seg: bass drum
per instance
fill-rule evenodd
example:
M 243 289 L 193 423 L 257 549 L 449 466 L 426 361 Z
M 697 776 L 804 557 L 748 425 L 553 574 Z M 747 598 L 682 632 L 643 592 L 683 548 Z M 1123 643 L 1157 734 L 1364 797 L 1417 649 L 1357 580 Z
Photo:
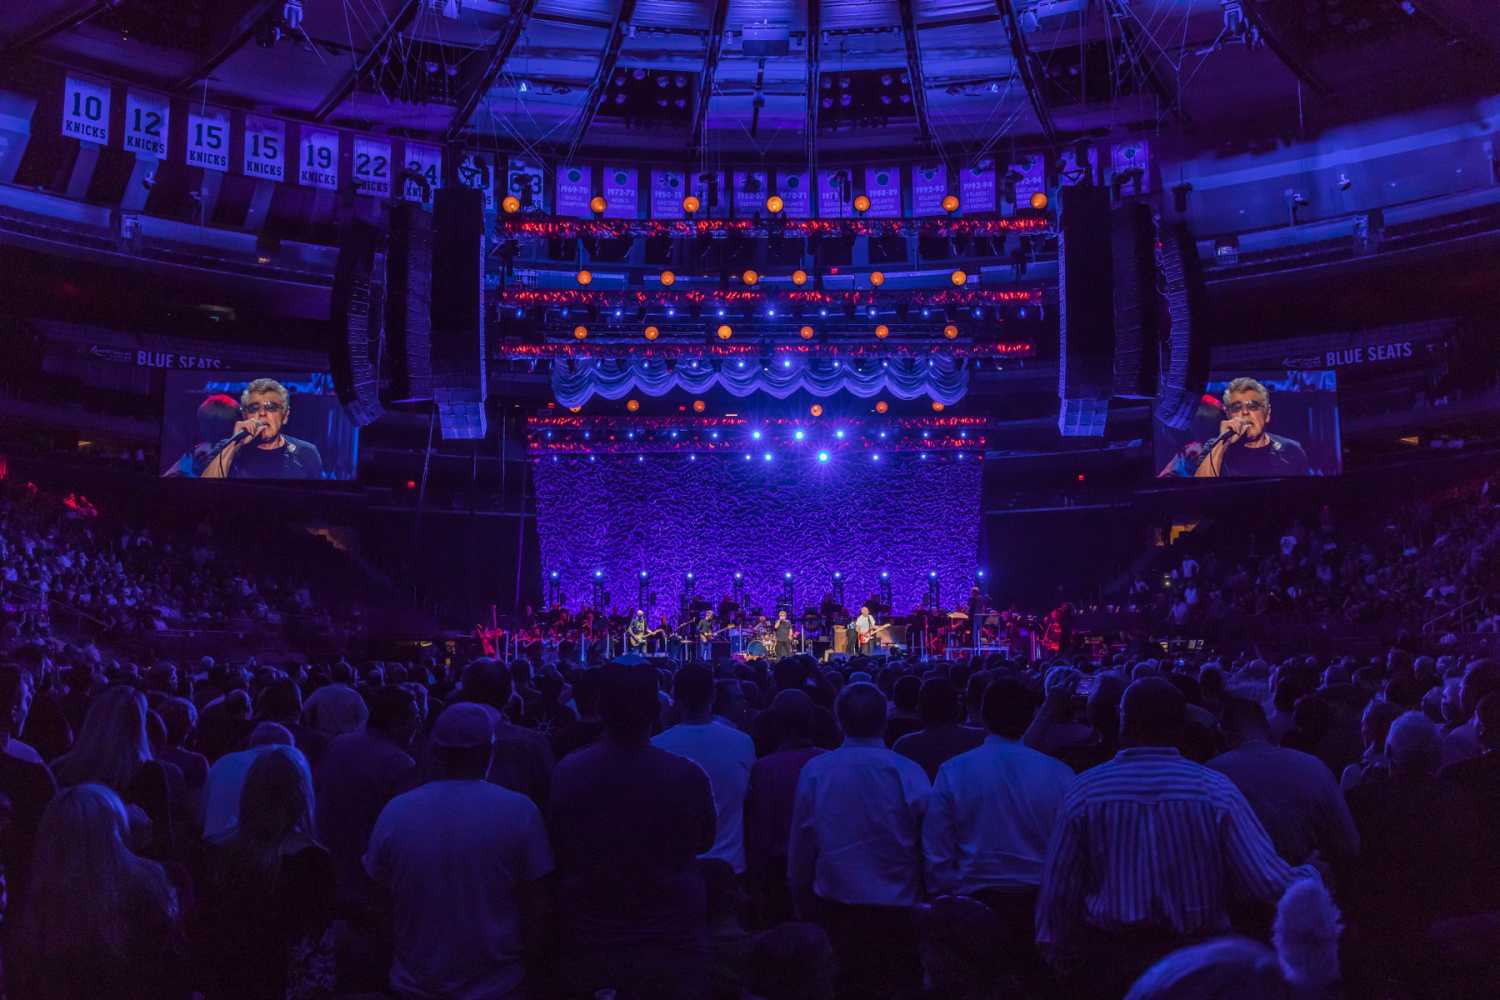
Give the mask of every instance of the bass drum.
M 746 648 L 746 657 L 754 659 L 762 659 L 767 657 L 770 651 L 768 645 L 759 638 L 750 642 Z

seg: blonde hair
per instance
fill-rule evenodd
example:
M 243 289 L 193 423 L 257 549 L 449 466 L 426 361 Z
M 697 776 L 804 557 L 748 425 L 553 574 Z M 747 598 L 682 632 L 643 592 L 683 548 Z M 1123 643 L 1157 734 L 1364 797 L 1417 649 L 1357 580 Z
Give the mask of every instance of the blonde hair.
M 103 691 L 89 708 L 81 730 L 72 750 L 55 761 L 52 766 L 59 784 L 65 786 L 96 782 L 124 794 L 144 763 L 153 759 L 147 735 L 147 701 L 142 693 L 126 686 L 113 686 Z
M 290 401 L 289 391 L 277 380 L 269 378 L 258 378 L 251 381 L 240 394 L 240 403 L 241 407 L 248 405 L 252 394 L 274 393 L 279 396 L 284 409 L 289 409 Z

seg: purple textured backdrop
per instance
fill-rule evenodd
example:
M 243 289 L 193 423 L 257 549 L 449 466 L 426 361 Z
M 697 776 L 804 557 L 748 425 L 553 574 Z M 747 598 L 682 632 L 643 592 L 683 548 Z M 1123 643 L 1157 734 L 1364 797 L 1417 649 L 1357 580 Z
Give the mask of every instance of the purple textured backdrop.
M 565 603 L 574 608 L 590 602 L 592 572 L 602 569 L 611 607 L 634 606 L 639 592 L 639 572 L 645 570 L 656 599 L 653 614 L 676 611 L 687 571 L 695 573 L 698 596 L 716 600 L 731 594 L 733 572 L 743 571 L 748 605 L 771 609 L 780 595 L 784 572 L 793 573 L 796 609 L 815 604 L 830 590 L 833 571 L 844 573 L 845 603 L 852 608 L 878 591 L 880 571 L 889 571 L 894 605 L 901 614 L 922 604 L 930 571 L 937 571 L 945 607 L 964 603 L 979 557 L 981 462 L 924 462 L 914 455 L 886 455 L 878 463 L 865 456 L 840 455 L 823 465 L 807 454 L 767 461 L 726 456 L 647 456 L 643 463 L 632 456 L 535 462 L 534 469 L 543 574 L 558 571 Z

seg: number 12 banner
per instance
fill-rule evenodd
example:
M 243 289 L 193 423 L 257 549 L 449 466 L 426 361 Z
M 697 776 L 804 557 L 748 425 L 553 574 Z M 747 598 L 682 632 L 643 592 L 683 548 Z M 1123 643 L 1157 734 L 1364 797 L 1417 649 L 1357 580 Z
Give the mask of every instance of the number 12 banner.
M 163 159 L 167 156 L 170 113 L 169 101 L 163 96 L 131 89 L 127 92 L 124 143 L 125 150 L 147 158 Z

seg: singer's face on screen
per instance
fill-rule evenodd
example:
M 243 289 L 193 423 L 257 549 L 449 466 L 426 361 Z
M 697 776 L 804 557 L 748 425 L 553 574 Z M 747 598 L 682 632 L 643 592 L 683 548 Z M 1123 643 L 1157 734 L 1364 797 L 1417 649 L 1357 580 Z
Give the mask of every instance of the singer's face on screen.
M 256 440 L 260 442 L 273 442 L 279 436 L 289 415 L 289 409 L 280 395 L 275 392 L 250 393 L 249 400 L 242 408 L 244 418 L 248 420 L 258 419 L 263 422 L 264 427 Z
M 1270 419 L 1270 408 L 1268 399 L 1253 389 L 1248 389 L 1230 394 L 1226 407 L 1229 419 L 1242 419 L 1248 422 L 1249 427 L 1245 435 L 1246 441 L 1254 441 L 1262 436 Z

